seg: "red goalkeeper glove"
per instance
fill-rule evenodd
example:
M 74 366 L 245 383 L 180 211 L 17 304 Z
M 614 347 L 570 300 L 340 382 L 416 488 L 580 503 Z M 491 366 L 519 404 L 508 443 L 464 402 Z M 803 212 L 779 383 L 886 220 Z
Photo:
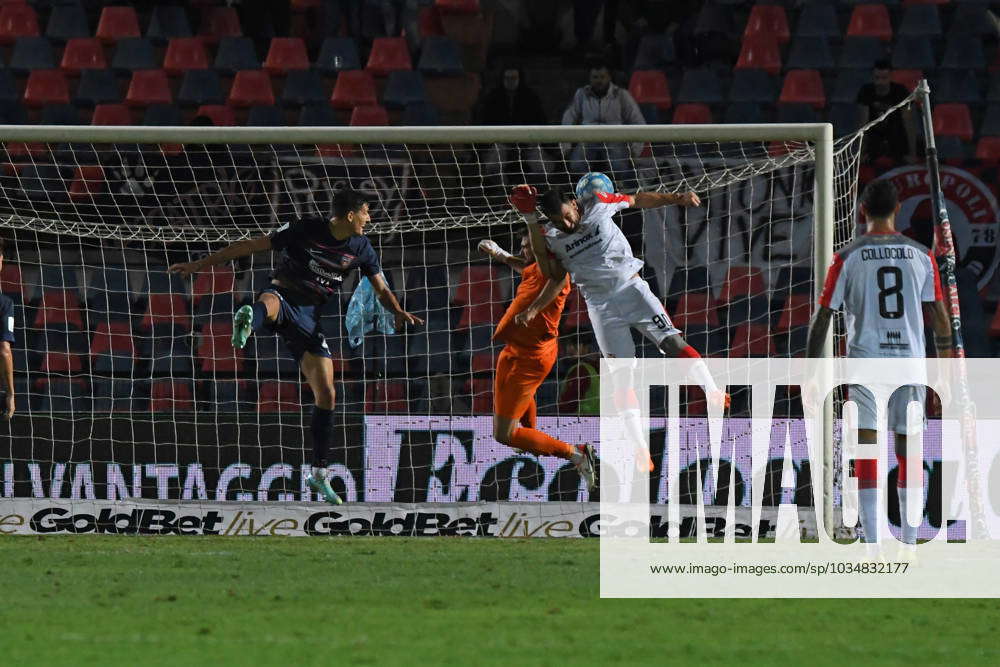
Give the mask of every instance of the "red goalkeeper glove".
M 519 211 L 526 214 L 535 212 L 537 205 L 537 199 L 538 193 L 535 187 L 528 185 L 518 185 L 512 189 L 510 200 L 511 204 Z

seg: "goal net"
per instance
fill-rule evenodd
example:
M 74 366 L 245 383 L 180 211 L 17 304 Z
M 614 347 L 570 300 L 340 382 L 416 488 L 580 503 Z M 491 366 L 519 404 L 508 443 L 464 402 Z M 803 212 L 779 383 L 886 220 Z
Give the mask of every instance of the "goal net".
M 307 213 L 330 214 L 332 193 L 348 186 L 369 196 L 374 219 L 367 232 L 381 258 L 386 279 L 406 309 L 424 318 L 427 324 L 400 331 L 373 329 L 354 341 L 344 323 L 357 275 L 321 311 L 321 324 L 335 359 L 338 431 L 330 456 L 333 487 L 349 503 L 335 512 L 350 518 L 351 508 L 411 503 L 511 503 L 504 520 L 456 517 L 438 505 L 419 506 L 430 519 L 404 508 L 389 533 L 519 534 L 518 520 L 570 518 L 571 534 L 586 534 L 596 506 L 573 467 L 563 460 L 525 455 L 498 444 L 492 437 L 493 373 L 499 346 L 490 335 L 518 286 L 519 276 L 476 251 L 485 237 L 518 253 L 523 226 L 506 201 L 511 186 L 521 183 L 570 191 L 583 170 L 608 172 L 619 190 L 697 191 L 704 206 L 625 212 L 619 220 L 637 255 L 646 259 L 644 274 L 691 345 L 709 357 L 802 356 L 818 276 L 835 247 L 853 236 L 860 135 L 838 143 L 831 168 L 822 161 L 835 147 L 813 141 L 821 126 L 597 128 L 3 128 L 0 132 L 0 233 L 7 247 L 0 287 L 15 302 L 15 385 L 18 410 L 0 444 L 0 497 L 44 530 L 127 532 L 183 531 L 167 506 L 202 508 L 193 521 L 207 531 L 209 511 L 230 512 L 213 530 L 253 531 L 241 508 L 297 507 L 316 532 L 316 515 L 326 510 L 305 485 L 311 398 L 292 357 L 277 336 L 255 334 L 243 351 L 230 344 L 233 311 L 269 283 L 274 258 L 264 253 L 184 279 L 166 272 L 171 263 L 193 259 L 237 240 L 264 234 Z M 537 394 L 538 428 L 571 443 L 596 442 L 598 352 L 582 297 L 574 288 L 561 321 L 558 363 Z M 795 487 L 783 488 L 780 458 L 768 478 L 764 504 L 811 503 L 811 480 L 804 444 L 794 463 Z M 651 396 L 655 489 L 660 487 L 665 394 Z M 685 429 L 704 429 L 705 397 L 691 391 L 682 398 Z M 379 532 L 372 514 L 340 528 L 342 532 Z M 748 398 L 735 390 L 731 418 L 746 416 Z M 134 513 L 135 507 L 160 508 L 177 522 Z M 636 338 L 637 357 L 658 356 L 653 344 Z M 786 400 L 789 419 L 802 415 L 795 395 Z M 692 454 L 681 465 L 697 466 Z

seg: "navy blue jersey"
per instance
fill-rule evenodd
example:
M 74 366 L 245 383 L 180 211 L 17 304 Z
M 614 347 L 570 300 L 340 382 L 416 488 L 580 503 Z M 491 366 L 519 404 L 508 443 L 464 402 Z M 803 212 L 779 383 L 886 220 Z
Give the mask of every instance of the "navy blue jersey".
M 12 299 L 5 295 L 0 294 L 0 341 L 15 342 L 14 331 L 14 305 Z
M 363 235 L 337 240 L 330 232 L 328 219 L 315 216 L 300 219 L 277 230 L 270 235 L 272 248 L 280 252 L 275 277 L 304 298 L 308 304 L 321 305 L 339 290 L 345 276 L 357 266 L 367 277 L 373 277 L 381 272 L 379 259 L 369 240 Z

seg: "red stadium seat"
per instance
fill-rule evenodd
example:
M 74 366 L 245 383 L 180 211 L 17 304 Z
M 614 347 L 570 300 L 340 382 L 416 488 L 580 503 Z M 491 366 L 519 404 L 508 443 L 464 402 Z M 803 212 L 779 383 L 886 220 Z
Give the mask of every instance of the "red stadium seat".
M 95 107 L 91 122 L 92 125 L 110 126 L 131 125 L 132 123 L 131 111 L 126 105 L 120 104 L 100 104 Z
M 631 76 L 629 86 L 629 92 L 638 104 L 653 104 L 662 109 L 668 109 L 672 103 L 668 82 L 664 73 L 659 70 L 635 70 Z
M 436 9 L 442 12 L 453 13 L 478 14 L 480 10 L 479 0 L 435 0 L 434 5 Z
M 749 266 L 734 266 L 729 268 L 723 285 L 718 298 L 719 303 L 725 305 L 738 298 L 764 294 L 766 289 L 763 275 L 760 269 Z
M 124 38 L 141 37 L 137 15 L 135 9 L 130 6 L 107 6 L 102 9 L 97 29 L 96 36 L 103 42 L 107 44 L 112 43 Z
M 23 294 L 23 288 L 20 267 L 16 264 L 5 261 L 0 272 L 0 292 L 7 294 Z
M 969 107 L 965 104 L 958 103 L 936 104 L 933 109 L 933 127 L 935 135 L 946 136 L 955 136 L 965 141 L 971 141 L 974 131 Z
M 259 70 L 244 70 L 236 73 L 228 99 L 228 105 L 237 107 L 272 106 L 276 103 L 270 78 L 267 72 Z
M 445 32 L 440 15 L 435 7 L 430 6 L 426 7 L 422 7 L 419 13 L 418 20 L 418 24 L 419 32 L 421 37 L 434 36 L 444 36 Z
M 29 106 L 37 107 L 52 104 L 70 104 L 69 86 L 62 70 L 50 69 L 48 70 L 33 70 L 29 74 L 24 92 L 24 102 Z
M 407 398 L 406 383 L 401 381 L 380 381 L 369 382 L 366 386 L 365 399 L 365 412 L 369 414 L 402 413 L 409 412 L 410 406 Z
M 236 373 L 242 369 L 244 353 L 243 349 L 232 347 L 232 324 L 228 322 L 212 322 L 205 325 L 201 333 L 201 337 L 196 356 L 201 360 L 200 371 L 210 373 Z
M 777 328 L 777 331 L 787 331 L 792 328 L 809 325 L 811 313 L 811 298 L 810 294 L 793 293 L 788 295 L 783 307 Z
M 205 271 L 199 272 L 196 277 L 193 288 L 192 303 L 196 308 L 203 296 L 221 294 L 231 294 L 235 288 L 235 274 L 231 268 L 224 266 L 215 266 Z
M 687 103 L 678 105 L 675 109 L 672 122 L 675 124 L 707 124 L 713 122 L 711 110 L 708 105 L 699 103 Z
M 91 356 L 95 357 L 101 354 L 112 352 L 127 353 L 131 356 L 135 357 L 135 345 L 129 322 L 125 321 L 112 321 L 98 323 L 91 345 Z
M 378 104 L 374 82 L 370 73 L 360 70 L 347 70 L 339 73 L 334 88 L 331 98 L 331 103 L 335 108 L 348 109 L 357 106 Z
M 376 76 L 385 76 L 391 71 L 412 69 L 412 62 L 406 37 L 381 37 L 374 39 L 366 67 L 366 71 Z
M 998 307 L 991 321 L 989 328 L 989 336 L 993 338 L 1000 338 L 1000 307 Z
M 464 389 L 471 394 L 472 402 L 472 410 L 474 414 L 491 414 L 494 408 L 493 401 L 493 381 L 488 379 L 473 379 L 466 382 Z
M 81 355 L 72 353 L 55 351 L 45 352 L 40 370 L 43 373 L 57 373 L 64 374 L 81 372 L 82 368 L 82 360 Z
M 292 382 L 286 382 L 270 381 L 260 384 L 258 407 L 258 412 L 263 413 L 290 412 L 301 412 L 302 408 L 300 394 L 300 384 Z
M 33 8 L 26 4 L 5 4 L 0 9 L 0 44 L 10 44 L 20 37 L 32 37 L 40 35 L 37 14 Z
M 310 68 L 310 64 L 304 40 L 297 38 L 282 38 L 276 37 L 271 40 L 267 56 L 263 64 L 264 70 L 272 74 L 285 74 L 291 70 L 306 70 Z
M 149 295 L 148 306 L 140 327 L 145 330 L 159 324 L 169 324 L 181 329 L 190 331 L 191 327 L 191 315 L 186 300 L 181 295 L 175 294 L 154 293 Z
M 784 7 L 777 5 L 769 5 L 755 4 L 752 8 L 743 34 L 744 38 L 754 38 L 760 36 L 776 39 L 781 43 L 789 42 L 790 36 L 787 18 Z
M 496 361 L 498 357 L 498 353 L 489 351 L 472 354 L 471 363 L 472 373 L 492 373 L 496 367 Z
M 587 308 L 586 303 L 578 289 L 573 289 L 568 296 L 566 302 L 564 310 L 564 314 L 560 325 L 560 329 L 565 332 L 575 331 L 581 328 L 585 328 L 590 327 L 589 312 Z
M 458 328 L 466 328 L 479 324 L 492 324 L 498 322 L 502 314 L 504 297 L 499 281 L 499 275 L 495 267 L 488 265 L 473 265 L 463 269 L 460 275 L 453 303 L 464 307 Z
M 780 71 L 782 66 L 778 40 L 772 37 L 761 36 L 752 38 L 745 38 L 742 43 L 741 50 L 734 69 L 762 69 L 773 75 L 777 75 Z
M 185 37 L 183 38 L 173 38 L 169 40 L 163 63 L 163 68 L 169 75 L 178 75 L 190 70 L 210 69 L 210 62 L 201 37 Z
M 37 309 L 33 327 L 43 329 L 49 326 L 62 327 L 72 326 L 79 330 L 84 328 L 79 296 L 76 290 L 44 290 L 40 303 Z
M 149 408 L 151 412 L 191 411 L 195 408 L 190 384 L 186 382 L 167 380 L 157 380 L 152 383 L 150 390 L 151 399 Z
M 202 39 L 207 43 L 214 44 L 224 37 L 238 37 L 243 35 L 238 13 L 234 7 L 206 7 L 201 10 L 202 18 L 199 33 Z
M 171 104 L 173 99 L 166 73 L 162 70 L 135 70 L 132 75 L 125 100 L 128 106 L 141 107 L 157 104 Z
M 74 38 L 67 41 L 60 66 L 63 71 L 69 74 L 76 74 L 85 69 L 105 69 L 107 65 L 102 44 L 97 38 Z
M 230 107 L 223 105 L 202 105 L 197 110 L 196 115 L 210 118 L 215 126 L 236 126 L 236 115 Z
M 901 84 L 908 90 L 914 90 L 921 79 L 925 77 L 921 70 L 914 70 L 906 69 L 904 70 L 893 70 L 890 76 L 892 81 Z
M 719 322 L 715 303 L 710 294 L 700 291 L 682 294 L 671 313 L 671 318 L 675 326 L 683 330 L 692 325 L 707 326 L 718 326 Z
M 975 158 L 983 161 L 994 162 L 1000 161 L 1000 137 L 994 136 L 986 136 L 979 139 L 976 149 Z
M 874 37 L 884 41 L 892 41 L 893 33 L 889 13 L 885 5 L 879 4 L 860 4 L 855 6 L 852 12 L 846 36 L 855 37 Z
M 821 110 L 826 104 L 826 98 L 820 73 L 816 70 L 792 70 L 786 74 L 778 103 L 785 104 L 807 104 Z
M 385 108 L 380 105 L 365 105 L 363 106 L 356 106 L 352 111 L 350 122 L 350 126 L 385 126 L 389 125 L 389 120 L 388 113 Z
M 766 324 L 742 323 L 735 329 L 730 345 L 729 357 L 768 357 L 777 355 L 773 339 L 770 334 L 769 328 Z
M 103 191 L 105 180 L 104 171 L 102 167 L 98 165 L 87 165 L 76 167 L 73 178 L 68 189 L 68 194 L 71 200 L 78 202 L 87 200 Z

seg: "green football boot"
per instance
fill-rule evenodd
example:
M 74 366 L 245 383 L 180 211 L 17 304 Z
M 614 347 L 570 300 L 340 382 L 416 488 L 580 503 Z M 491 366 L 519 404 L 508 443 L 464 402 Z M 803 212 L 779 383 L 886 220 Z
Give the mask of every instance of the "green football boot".
M 326 502 L 333 505 L 339 505 L 344 503 L 336 492 L 332 488 L 327 478 L 317 479 L 312 475 L 307 476 L 307 484 L 313 491 L 321 494 Z
M 253 311 L 252 307 L 248 305 L 243 305 L 235 313 L 233 319 L 233 324 L 232 343 L 234 347 L 240 349 L 244 348 L 249 337 L 252 332 L 251 324 L 253 319 Z

